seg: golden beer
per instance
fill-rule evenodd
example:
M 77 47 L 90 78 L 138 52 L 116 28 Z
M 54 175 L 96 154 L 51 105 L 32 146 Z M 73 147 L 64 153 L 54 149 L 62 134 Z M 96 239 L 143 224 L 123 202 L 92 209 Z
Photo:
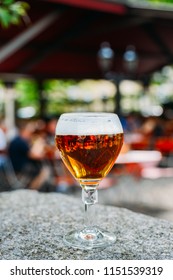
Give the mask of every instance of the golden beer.
M 85 206 L 85 213 L 86 223 L 84 227 L 80 229 L 74 230 L 65 235 L 63 239 L 66 244 L 75 248 L 86 249 L 84 250 L 108 246 L 112 244 L 116 241 L 116 236 L 106 230 L 94 225 L 89 218 L 95 217 L 92 206 L 98 202 L 98 190 L 100 181 L 107 175 L 115 163 L 123 143 L 123 129 L 118 116 L 112 113 L 82 112 L 80 113 L 65 113 L 61 115 L 57 123 L 55 134 L 55 140 L 56 146 L 60 153 L 62 160 L 71 173 L 79 183 L 82 191 L 82 200 Z M 90 214 L 87 213 L 91 210 Z
M 95 179 L 100 180 L 107 175 L 110 170 L 113 166 L 120 151 L 123 143 L 123 133 L 117 133 L 119 134 L 95 135 L 56 135 L 55 139 L 56 145 L 60 152 L 61 157 L 64 163 L 74 177 L 80 181 L 81 179 L 91 180 Z

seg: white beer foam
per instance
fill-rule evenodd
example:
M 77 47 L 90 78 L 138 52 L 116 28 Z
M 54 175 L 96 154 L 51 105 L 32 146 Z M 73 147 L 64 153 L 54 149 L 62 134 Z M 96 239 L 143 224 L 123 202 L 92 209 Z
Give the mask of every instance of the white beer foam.
M 123 129 L 121 124 L 117 115 L 112 113 L 66 113 L 61 115 L 56 127 L 56 135 L 89 135 L 114 134 L 123 133 Z

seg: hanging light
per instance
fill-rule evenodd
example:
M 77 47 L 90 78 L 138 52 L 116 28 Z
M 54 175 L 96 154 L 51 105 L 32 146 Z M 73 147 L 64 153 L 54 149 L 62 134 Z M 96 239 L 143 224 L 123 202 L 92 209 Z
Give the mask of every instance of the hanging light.
M 115 54 L 110 45 L 109 42 L 103 42 L 101 45 L 97 55 L 98 64 L 103 73 L 105 78 L 108 79 L 112 80 L 116 86 L 116 91 L 115 98 L 116 102 L 115 107 L 115 112 L 119 115 L 121 115 L 121 100 L 120 83 L 124 77 L 126 76 L 121 73 L 118 73 L 110 71 L 113 65 L 114 59 Z M 126 50 L 123 56 L 123 60 L 125 69 L 127 70 L 128 74 L 135 74 L 138 63 L 138 57 L 136 53 L 135 48 L 133 45 L 128 45 L 130 46 L 127 46 Z
M 108 72 L 112 68 L 114 57 L 114 52 L 110 46 L 109 42 L 104 42 L 102 43 L 101 44 L 101 45 L 97 55 L 98 63 L 101 69 L 104 73 Z
M 134 73 L 136 71 L 138 64 L 138 56 L 135 49 L 135 46 L 131 45 L 130 45 L 128 46 L 127 46 L 126 50 L 123 56 L 124 66 L 127 71 L 127 72 L 132 73 Z

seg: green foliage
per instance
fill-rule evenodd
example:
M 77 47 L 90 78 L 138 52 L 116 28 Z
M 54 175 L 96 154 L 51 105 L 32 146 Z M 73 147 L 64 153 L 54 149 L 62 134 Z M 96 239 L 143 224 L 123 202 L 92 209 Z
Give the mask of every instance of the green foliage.
M 67 110 L 70 110 L 70 107 L 77 104 L 71 104 L 71 99 L 70 101 L 67 95 L 67 91 L 69 87 L 77 84 L 78 83 L 74 80 L 46 80 L 43 85 L 44 90 L 45 94 L 44 96 L 46 100 L 46 111 L 48 115 L 54 114 L 54 115 L 63 113 L 64 112 Z
M 45 91 L 49 94 L 50 92 L 58 90 L 60 92 L 65 93 L 68 87 L 74 85 L 78 84 L 77 83 L 76 81 L 72 80 L 46 80 L 44 83 L 44 87 Z
M 173 3 L 173 0 L 148 0 L 148 2 L 157 3 Z
M 27 2 L 11 0 L 0 0 L 0 24 L 3 28 L 7 28 L 11 25 L 16 25 L 20 24 L 22 18 L 24 18 L 27 14 L 27 10 L 29 9 L 29 5 Z
M 38 113 L 39 109 L 39 96 L 38 85 L 35 80 L 22 79 L 17 81 L 15 87 L 17 94 L 17 101 L 18 107 L 22 107 L 33 106 L 36 110 Z
M 167 5 L 168 6 L 170 6 L 170 4 L 173 4 L 173 0 L 128 0 L 127 3 L 128 1 L 134 3 L 141 5 L 139 4 L 145 4 L 146 7 L 146 3 L 147 4 L 155 5 L 163 7 Z
M 45 80 L 43 86 L 43 92 L 42 92 L 46 107 L 46 111 L 45 113 L 49 115 L 54 114 L 59 114 L 64 112 L 68 110 L 73 110 L 75 105 L 76 106 L 83 105 L 81 101 L 79 100 L 71 100 L 68 98 L 67 91 L 69 86 L 72 86 L 77 84 L 77 82 L 73 80 Z M 34 107 L 36 110 L 38 116 L 40 112 L 40 105 L 41 99 L 40 101 L 39 87 L 37 81 L 28 79 L 21 79 L 16 82 L 15 87 L 17 95 L 16 98 L 17 108 L 22 108 L 30 106 Z
M 4 86 L 4 84 L 2 80 L 0 80 L 0 88 L 3 88 Z

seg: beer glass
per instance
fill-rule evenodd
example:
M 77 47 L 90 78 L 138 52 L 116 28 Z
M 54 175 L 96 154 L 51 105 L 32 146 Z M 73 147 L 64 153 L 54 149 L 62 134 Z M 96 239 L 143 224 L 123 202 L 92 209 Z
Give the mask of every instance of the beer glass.
M 107 246 L 115 242 L 116 238 L 114 235 L 103 229 L 91 223 L 90 216 L 95 217 L 93 206 L 98 200 L 97 190 L 100 182 L 109 172 L 113 166 L 120 151 L 123 143 L 123 130 L 119 119 L 117 115 L 112 113 L 95 113 L 89 112 L 87 113 L 65 113 L 61 115 L 57 123 L 56 129 L 55 142 L 63 162 L 74 177 L 79 183 L 82 189 L 82 201 L 84 202 L 86 215 L 85 216 L 84 228 L 77 230 L 73 230 L 64 236 L 64 242 L 69 245 L 75 248 L 88 249 Z

